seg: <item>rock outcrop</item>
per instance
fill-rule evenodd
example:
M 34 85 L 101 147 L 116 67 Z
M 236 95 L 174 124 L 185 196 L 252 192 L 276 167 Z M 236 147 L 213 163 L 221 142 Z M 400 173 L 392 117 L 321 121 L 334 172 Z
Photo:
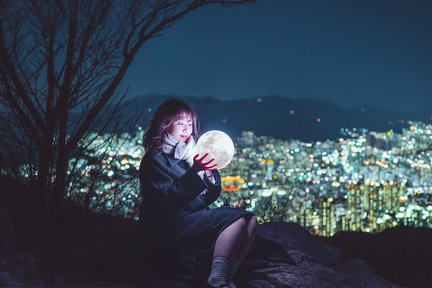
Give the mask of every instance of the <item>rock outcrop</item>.
M 45 264 L 33 254 L 19 251 L 14 245 L 14 236 L 5 209 L 0 208 L 0 241 L 0 245 L 0 286 L 26 286 L 39 287 L 43 286 L 68 287 L 146 287 L 144 266 L 139 263 L 145 256 L 140 249 L 137 226 L 133 221 L 102 216 L 77 216 L 67 225 L 58 228 L 55 234 L 49 237 L 52 241 L 51 246 L 54 252 Z M 342 250 L 322 243 L 298 224 L 272 222 L 257 226 L 257 245 L 263 245 L 255 248 L 241 267 L 235 279 L 239 288 L 310 287 L 394 287 L 394 285 L 374 274 L 364 261 L 346 259 Z
M 12 220 L 8 211 L 4 206 L 0 204 L 0 255 L 4 255 L 7 254 L 12 253 L 15 251 L 16 247 L 16 242 L 14 228 L 12 222 Z
M 346 253 L 346 255 L 352 258 L 364 258 L 377 274 L 392 282 L 397 283 L 404 287 L 432 287 L 432 280 L 430 268 L 432 265 L 432 229 L 416 227 L 406 227 L 400 226 L 389 229 L 377 234 L 372 234 L 360 232 L 339 232 L 331 238 L 323 238 L 322 240 L 328 243 L 342 248 Z
M 11 217 L 8 211 L 4 206 L 0 205 L 0 287 L 43 287 L 43 275 L 40 274 L 41 261 L 36 258 L 30 253 L 17 248 L 16 239 Z
M 279 263 L 263 258 L 251 258 L 243 265 L 237 281 L 240 287 L 272 288 L 275 287 L 395 287 L 397 286 L 375 275 L 365 262 L 360 260 L 351 260 L 345 257 L 345 253 L 340 249 L 329 245 L 325 245 L 298 224 L 293 223 L 271 222 L 257 226 L 257 235 L 277 242 L 284 248 L 295 264 Z

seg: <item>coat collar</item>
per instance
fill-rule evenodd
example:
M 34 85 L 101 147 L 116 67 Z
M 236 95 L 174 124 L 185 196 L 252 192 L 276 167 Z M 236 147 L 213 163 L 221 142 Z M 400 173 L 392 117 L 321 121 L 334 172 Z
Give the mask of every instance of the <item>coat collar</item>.
M 154 148 L 152 148 L 151 152 L 152 154 L 160 159 L 159 157 L 163 158 L 161 160 L 165 162 L 165 166 L 166 165 L 169 167 L 171 167 L 175 165 L 182 160 L 178 159 L 177 159 L 172 156 L 174 155 L 171 155 L 164 153 L 161 151 Z M 163 159 L 165 160 L 162 160 Z
M 173 155 L 167 155 L 169 154 L 162 153 L 166 160 L 167 166 L 168 164 L 170 168 L 171 167 L 175 165 L 182 160 L 178 159 L 177 159 L 172 156 Z

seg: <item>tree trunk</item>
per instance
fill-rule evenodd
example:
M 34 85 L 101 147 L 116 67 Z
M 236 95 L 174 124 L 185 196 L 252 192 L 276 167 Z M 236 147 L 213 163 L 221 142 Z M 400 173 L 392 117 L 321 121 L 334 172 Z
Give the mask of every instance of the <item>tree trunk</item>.
M 69 150 L 67 146 L 66 140 L 67 136 L 67 123 L 68 119 L 67 102 L 67 92 L 65 91 L 60 101 L 59 106 L 60 106 L 59 121 L 58 149 L 57 160 L 55 167 L 55 186 L 53 190 L 52 199 L 50 208 L 53 214 L 53 219 L 61 220 L 61 213 L 63 209 L 63 205 L 64 197 L 66 189 L 66 182 L 68 166 L 69 158 Z
M 55 186 L 50 197 L 51 199 L 50 203 L 51 217 L 53 221 L 61 221 L 61 214 L 63 210 L 64 206 L 64 197 L 66 189 L 66 180 L 68 164 L 68 154 L 65 150 L 64 152 L 60 154 L 57 160 L 56 169 L 56 173 Z
M 42 235 L 46 229 L 48 217 L 48 197 L 50 188 L 49 185 L 49 160 L 46 154 L 44 149 L 42 149 L 39 154 L 38 173 L 36 186 L 35 184 L 34 188 L 35 188 L 33 192 L 37 201 L 36 203 L 37 221 L 39 228 L 38 230 Z

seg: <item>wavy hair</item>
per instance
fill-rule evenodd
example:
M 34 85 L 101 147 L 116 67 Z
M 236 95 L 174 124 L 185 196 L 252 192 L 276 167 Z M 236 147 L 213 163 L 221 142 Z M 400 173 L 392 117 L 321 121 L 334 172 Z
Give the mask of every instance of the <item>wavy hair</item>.
M 163 145 L 164 139 L 168 132 L 171 125 L 178 115 L 179 116 L 185 114 L 189 115 L 192 119 L 192 136 L 196 142 L 200 133 L 199 120 L 197 112 L 183 101 L 173 98 L 171 98 L 160 105 L 157 109 L 154 115 L 150 125 L 144 136 L 143 145 L 145 150 L 147 151 L 153 148 L 161 150 Z

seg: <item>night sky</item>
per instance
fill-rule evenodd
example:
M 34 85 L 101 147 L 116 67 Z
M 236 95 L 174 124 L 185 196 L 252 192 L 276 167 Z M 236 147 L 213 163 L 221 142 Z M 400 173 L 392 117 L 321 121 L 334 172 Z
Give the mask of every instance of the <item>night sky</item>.
M 223 100 L 279 95 L 294 98 L 324 99 L 344 107 L 355 107 L 366 105 L 397 111 L 412 110 L 419 108 L 432 107 L 432 0 L 328 0 L 324 1 L 294 0 L 262 0 L 250 5 L 236 5 L 226 8 L 219 5 L 212 5 L 195 11 L 170 28 L 160 37 L 150 40 L 135 59 L 122 86 L 130 86 L 129 95 L 153 93 L 201 97 L 212 97 Z

